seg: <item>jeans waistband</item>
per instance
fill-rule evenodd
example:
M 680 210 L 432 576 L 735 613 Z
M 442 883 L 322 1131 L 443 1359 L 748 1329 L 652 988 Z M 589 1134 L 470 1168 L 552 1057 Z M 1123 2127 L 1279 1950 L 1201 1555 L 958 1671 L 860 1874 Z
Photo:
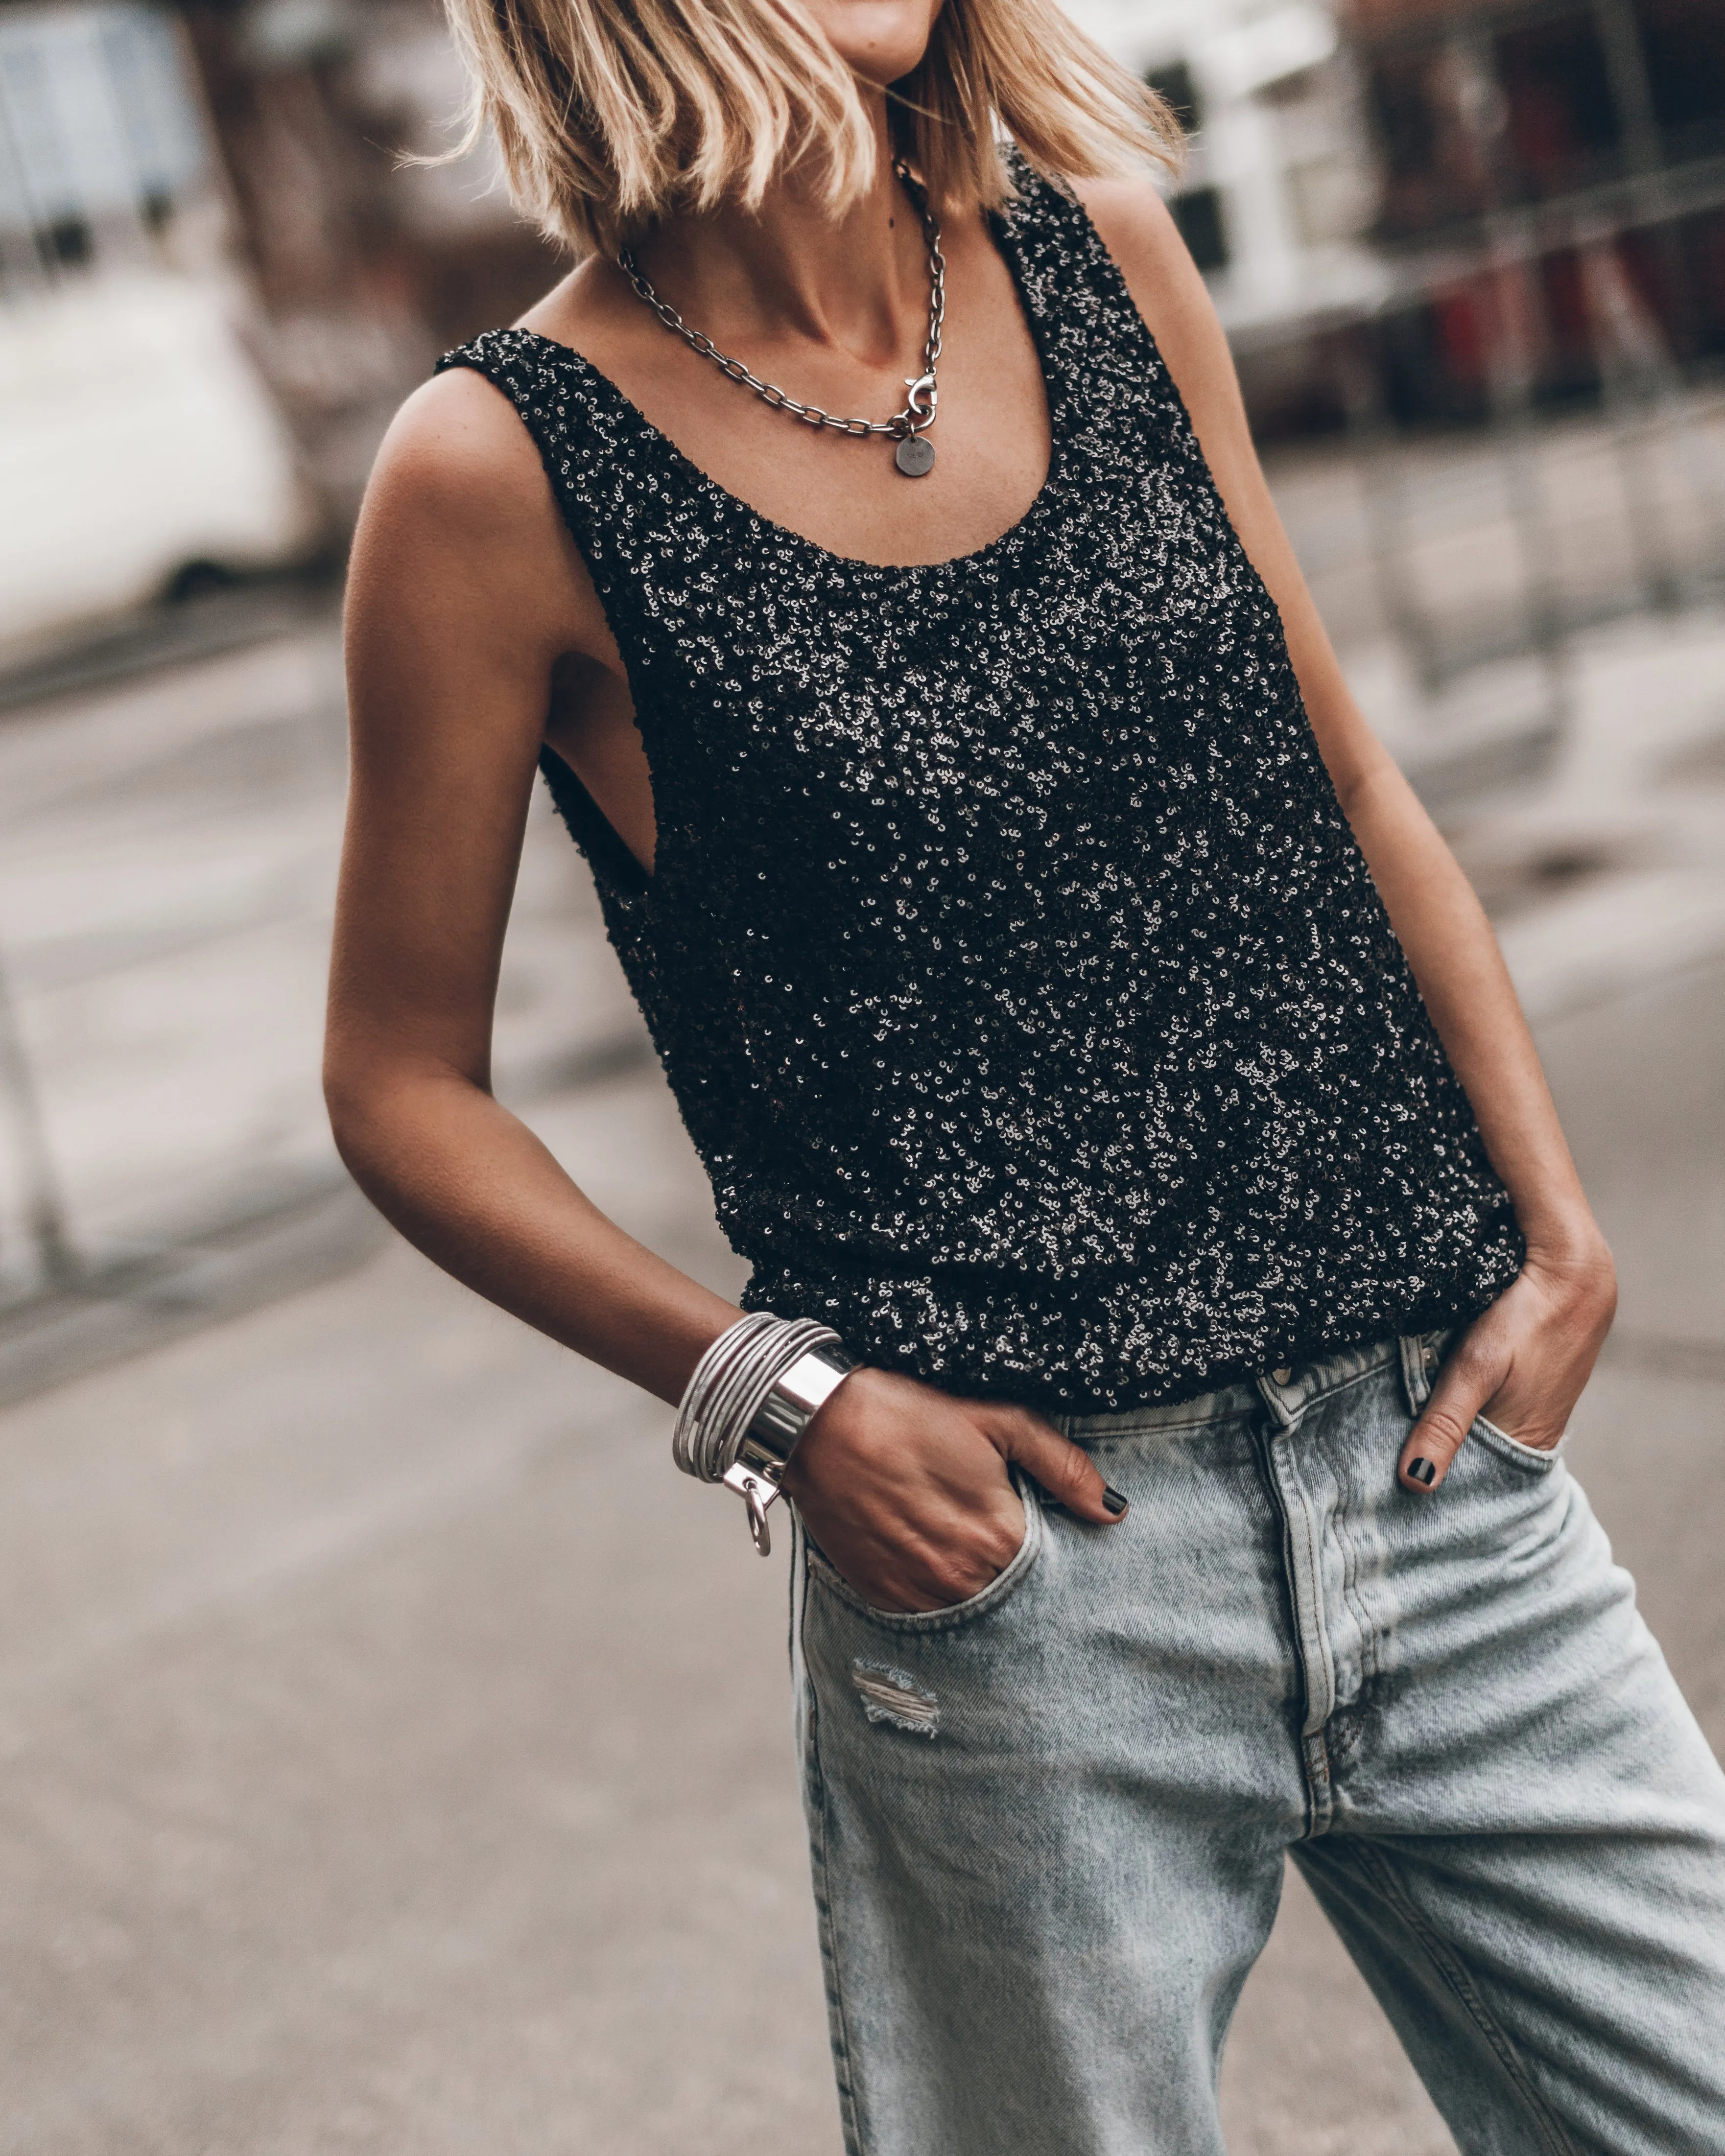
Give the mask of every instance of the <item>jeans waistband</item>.
M 1267 1404 L 1280 1421 L 1291 1422 L 1312 1401 L 1389 1364 L 1400 1363 L 1412 1386 L 1423 1378 L 1425 1390 L 1450 1334 L 1445 1332 L 1404 1337 L 1393 1337 L 1296 1366 L 1279 1366 L 1262 1373 L 1255 1380 L 1243 1381 L 1180 1401 L 1091 1416 L 1070 1416 L 1055 1419 L 1065 1435 L 1079 1442 L 1106 1436 L 1180 1430 L 1256 1412 Z

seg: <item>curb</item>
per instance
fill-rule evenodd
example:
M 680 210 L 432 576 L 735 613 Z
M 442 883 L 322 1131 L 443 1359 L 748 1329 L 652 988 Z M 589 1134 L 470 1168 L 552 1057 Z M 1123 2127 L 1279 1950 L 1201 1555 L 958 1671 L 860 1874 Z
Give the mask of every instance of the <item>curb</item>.
M 390 1231 L 353 1184 L 331 1173 L 299 1196 L 250 1219 L 228 1223 L 163 1246 L 109 1260 L 74 1282 L 49 1288 L 0 1310 L 0 1407 L 328 1279 L 358 1264 L 384 1243 Z
M 0 1407 L 327 1281 L 360 1265 L 388 1242 L 393 1232 L 339 1166 L 333 1163 L 253 1202 L 252 1210 L 195 1223 L 148 1247 L 109 1255 L 78 1276 L 0 1306 Z M 644 1029 L 632 1028 L 515 1065 L 502 1075 L 499 1093 L 517 1106 L 600 1084 L 649 1066 L 655 1059 Z

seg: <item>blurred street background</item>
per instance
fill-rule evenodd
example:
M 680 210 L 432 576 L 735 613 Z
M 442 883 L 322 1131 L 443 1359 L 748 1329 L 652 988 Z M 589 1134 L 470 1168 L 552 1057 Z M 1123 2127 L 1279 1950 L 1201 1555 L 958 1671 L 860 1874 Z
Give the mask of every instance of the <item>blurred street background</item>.
M 386 1234 L 335 1162 L 316 1087 L 321 992 L 345 771 L 336 593 L 347 534 L 381 428 L 439 350 L 521 311 L 560 265 L 512 216 L 484 149 L 454 166 L 402 164 L 454 140 L 461 82 L 430 0 L 225 0 L 43 7 L 0 0 L 0 2156 L 832 2156 L 839 2147 L 785 1697 L 783 1567 L 750 1556 L 738 1509 L 671 1471 L 666 1412 L 467 1296 Z M 1173 206 L 1223 311 L 1281 506 L 1360 696 L 1453 839 L 1497 922 L 1623 1276 L 1623 1315 L 1574 1430 L 1574 1458 L 1715 1745 L 1725 1733 L 1725 0 L 1075 0 L 1076 13 L 1180 107 L 1194 147 Z M 656 1249 L 724 1289 L 740 1278 L 601 930 L 582 865 L 542 803 L 531 824 L 501 994 L 497 1082 L 601 1204 Z M 1296 1882 L 1246 1993 L 1224 2077 L 1230 2148 L 1247 2156 L 1438 2156 L 1451 2146 L 1358 1979 Z

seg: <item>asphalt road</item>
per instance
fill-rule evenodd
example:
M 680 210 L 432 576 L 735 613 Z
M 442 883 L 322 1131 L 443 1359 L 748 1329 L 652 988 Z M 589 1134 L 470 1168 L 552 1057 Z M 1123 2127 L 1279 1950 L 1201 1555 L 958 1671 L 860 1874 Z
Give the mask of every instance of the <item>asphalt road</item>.
M 352 1275 L 30 1400 L 0 1415 L 0 1938 L 11 1979 L 0 2005 L 4 2156 L 831 2156 L 838 2145 L 789 1736 L 781 1565 L 753 1559 L 733 1507 L 670 1470 L 665 1412 L 516 1327 L 394 1244 Z M 1725 976 L 1715 969 L 1659 979 L 1545 1027 L 1553 1081 L 1625 1273 L 1621 1331 L 1577 1419 L 1574 1458 L 1715 1743 L 1725 1739 L 1725 1634 L 1716 1558 L 1725 1520 Z M 1450 2145 L 1363 1988 L 1293 1885 L 1273 1942 L 1247 1990 L 1224 2073 L 1224 2107 L 1235 2156 L 1435 2156 Z M 655 1073 L 640 1070 L 542 1106 L 534 1118 L 580 1179 L 638 1234 L 719 1285 L 737 1275 L 708 1220 L 697 1171 Z

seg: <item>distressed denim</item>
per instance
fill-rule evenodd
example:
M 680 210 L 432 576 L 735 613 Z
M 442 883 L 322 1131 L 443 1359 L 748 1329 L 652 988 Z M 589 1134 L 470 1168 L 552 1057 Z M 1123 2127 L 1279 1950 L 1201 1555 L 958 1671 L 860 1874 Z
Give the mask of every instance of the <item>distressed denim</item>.
M 1185 1403 L 1068 1424 L 1132 1508 L 1117 1527 L 1083 1524 L 1022 1485 L 1027 1524 L 1014 1561 L 971 1601 L 927 1615 L 872 1611 L 800 1534 L 793 1575 L 793 1655 L 816 1892 L 846 2147 L 860 2156 L 1217 2156 L 1219 2059 L 1238 1994 L 1273 1921 L 1289 1851 L 1384 2006 L 1466 2156 L 1706 2156 L 1725 2150 L 1725 1781 L 1635 1609 L 1632 1589 L 1567 1466 L 1481 1421 L 1432 1496 L 1402 1491 L 1396 1463 L 1441 1343 L 1405 1339 Z

